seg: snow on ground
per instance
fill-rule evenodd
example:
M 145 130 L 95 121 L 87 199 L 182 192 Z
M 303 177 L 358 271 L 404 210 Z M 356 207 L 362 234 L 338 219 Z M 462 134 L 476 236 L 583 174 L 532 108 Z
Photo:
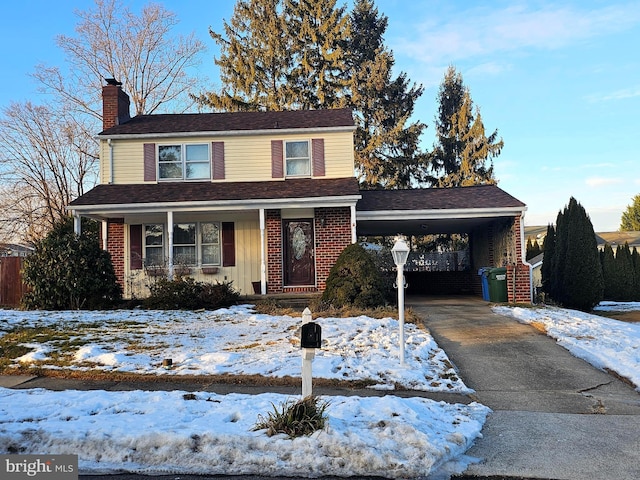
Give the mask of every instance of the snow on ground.
M 290 399 L 278 394 L 249 395 L 196 393 L 193 401 L 182 392 L 131 392 L 18 390 L 0 389 L 0 453 L 78 454 L 80 473 L 138 472 L 148 474 L 243 474 L 283 476 L 377 475 L 392 478 L 422 478 L 441 469 L 462 472 L 470 460 L 464 453 L 479 434 L 489 410 L 480 404 L 453 405 L 421 398 L 377 397 L 329 397 L 328 427 L 308 437 L 290 439 L 284 435 L 269 437 L 262 431 L 252 431 L 257 419 Z
M 423 478 L 436 472 L 462 472 L 471 460 L 463 454 L 479 435 L 489 410 L 480 404 L 454 405 L 422 398 L 376 397 L 328 397 L 328 427 L 308 437 L 289 439 L 282 435 L 269 438 L 264 431 L 251 431 L 260 417 L 290 401 L 299 399 L 271 393 L 253 396 L 236 394 L 224 395 L 196 392 L 195 399 L 183 392 L 135 392 L 18 390 L 0 389 L 0 453 L 78 454 L 81 473 L 124 472 L 202 474 L 255 474 L 276 476 L 371 475 L 393 478 Z M 0 336 L 19 326 L 61 327 L 70 332 L 74 348 L 69 354 L 72 369 L 98 368 L 103 370 L 162 375 L 252 374 L 301 377 L 301 360 L 298 331 L 302 319 L 256 314 L 247 305 L 209 312 L 165 312 L 140 310 L 109 312 L 36 312 L 0 311 Z M 323 343 L 313 362 L 313 376 L 346 380 L 373 379 L 379 388 L 392 390 L 396 384 L 419 390 L 469 392 L 428 332 L 406 323 L 406 366 L 399 366 L 398 323 L 394 319 L 354 318 L 316 318 L 322 329 Z M 26 344 L 33 350 L 15 362 L 36 363 L 45 368 L 62 368 L 50 359 L 61 344 L 59 338 Z M 175 368 L 167 371 L 160 366 L 163 358 L 172 358 Z
M 575 356 L 583 359 L 600 369 L 608 369 L 630 380 L 636 386 L 636 390 L 640 391 L 640 323 L 629 323 L 579 311 L 551 307 L 529 308 L 499 306 L 492 309 L 495 313 L 511 316 L 523 323 L 531 324 L 536 323 L 543 325 L 548 335 L 556 339 L 558 343 L 567 349 Z M 640 310 L 640 302 L 619 303 L 611 302 L 603 302 L 594 310 L 623 311 Z
M 0 336 L 9 329 L 21 326 L 43 327 L 58 326 L 74 333 L 75 350 L 69 354 L 70 368 L 166 375 L 254 374 L 278 377 L 288 376 L 301 377 L 301 361 L 299 333 L 302 318 L 256 314 L 248 304 L 214 311 L 155 311 L 137 310 L 99 311 L 27 312 L 12 310 L 0 311 Z M 409 323 L 405 324 L 405 367 L 399 364 L 399 321 L 390 318 L 378 319 L 361 316 L 352 318 L 321 318 L 314 320 L 321 326 L 323 342 L 313 361 L 313 377 L 346 380 L 374 380 L 380 389 L 393 389 L 396 383 L 410 389 L 464 393 L 471 392 L 458 377 L 452 365 L 427 331 Z M 16 364 L 38 362 L 41 367 L 55 368 L 50 355 L 56 352 L 59 338 L 47 342 L 28 344 L 34 350 L 15 360 Z M 172 358 L 174 367 L 168 371 L 161 366 L 164 358 Z

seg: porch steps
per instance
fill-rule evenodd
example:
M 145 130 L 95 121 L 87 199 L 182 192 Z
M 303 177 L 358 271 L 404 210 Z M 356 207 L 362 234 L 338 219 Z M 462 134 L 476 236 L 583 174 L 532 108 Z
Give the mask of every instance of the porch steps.
M 283 294 L 255 295 L 246 295 L 241 298 L 248 303 L 256 303 L 268 300 L 275 301 L 279 307 L 296 309 L 300 309 L 300 311 L 309 306 L 311 301 L 318 297 L 318 294 L 296 293 L 287 293 Z

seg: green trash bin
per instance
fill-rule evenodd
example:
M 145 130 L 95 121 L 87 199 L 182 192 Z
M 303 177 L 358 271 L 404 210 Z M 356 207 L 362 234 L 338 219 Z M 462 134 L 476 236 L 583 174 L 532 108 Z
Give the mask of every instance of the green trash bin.
M 503 303 L 508 301 L 506 274 L 507 270 L 505 266 L 498 268 L 492 268 L 489 272 L 488 282 L 489 290 L 489 301 L 496 303 Z

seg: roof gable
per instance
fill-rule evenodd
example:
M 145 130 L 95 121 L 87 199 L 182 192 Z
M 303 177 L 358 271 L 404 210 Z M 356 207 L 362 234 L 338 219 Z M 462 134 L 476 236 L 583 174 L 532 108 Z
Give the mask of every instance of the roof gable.
M 338 109 L 286 111 L 216 113 L 139 115 L 126 122 L 107 129 L 99 134 L 101 136 L 165 134 L 178 133 L 235 132 L 248 132 L 255 131 L 336 128 L 342 127 L 355 128 L 353 117 L 351 109 Z

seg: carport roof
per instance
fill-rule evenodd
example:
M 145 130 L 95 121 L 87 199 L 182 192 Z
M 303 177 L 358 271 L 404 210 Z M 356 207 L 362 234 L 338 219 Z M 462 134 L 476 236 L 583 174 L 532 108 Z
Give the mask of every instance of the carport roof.
M 437 233 L 468 233 L 477 228 L 495 221 L 499 218 L 521 216 L 527 207 L 524 203 L 494 185 L 481 185 L 468 187 L 395 190 L 361 190 L 362 199 L 356 204 L 358 235 L 392 235 L 398 233 L 415 235 Z

